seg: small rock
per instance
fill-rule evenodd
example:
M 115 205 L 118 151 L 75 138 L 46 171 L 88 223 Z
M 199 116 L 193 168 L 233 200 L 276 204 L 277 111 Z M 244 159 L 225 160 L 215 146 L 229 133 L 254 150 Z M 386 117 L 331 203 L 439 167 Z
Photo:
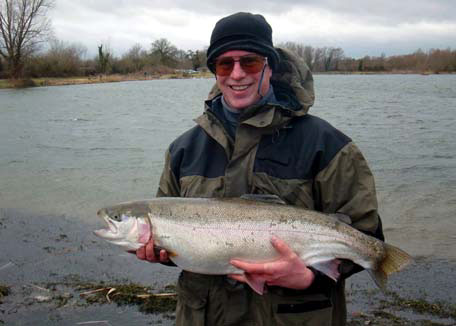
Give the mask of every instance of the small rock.
M 52 300 L 52 297 L 48 296 L 37 295 L 39 296 L 35 296 L 34 299 L 39 302 L 48 302 Z

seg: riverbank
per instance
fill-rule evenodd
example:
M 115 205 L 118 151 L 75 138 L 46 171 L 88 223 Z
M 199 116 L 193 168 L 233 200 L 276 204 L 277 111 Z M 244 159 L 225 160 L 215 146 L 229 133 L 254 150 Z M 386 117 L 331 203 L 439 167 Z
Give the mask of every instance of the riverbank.
M 147 80 L 168 79 L 180 79 L 203 78 L 212 78 L 213 74 L 209 72 L 192 72 L 180 71 L 180 72 L 164 74 L 133 74 L 123 75 L 119 74 L 88 76 L 84 77 L 38 78 L 33 78 L 17 80 L 0 79 L 0 89 L 11 88 L 38 87 L 41 86 L 55 86 L 104 83 Z M 404 70 L 400 71 L 389 72 L 381 71 L 376 72 L 370 71 L 365 71 L 345 72 L 341 71 L 327 72 L 314 72 L 313 75 L 421 75 L 425 76 L 443 74 L 455 74 L 453 73 L 443 73 L 428 71 L 419 72 L 415 71 L 408 71 Z
M 452 72 L 426 71 L 403 70 L 402 70 L 397 70 L 393 71 L 340 71 L 318 72 L 314 72 L 313 75 L 422 75 L 426 76 L 431 75 L 451 75 L 456 74 L 456 72 Z
M 118 74 L 77 77 L 46 78 L 33 78 L 17 80 L 0 79 L 0 89 L 11 88 L 37 87 L 44 86 L 59 86 L 68 85 L 91 84 L 120 82 L 146 80 L 169 79 L 180 79 L 203 78 L 209 78 L 213 76 L 210 72 L 193 72 L 182 71 L 178 72 L 165 74 L 132 74 L 124 75 Z
M 0 244 L 3 254 L 0 260 L 0 290 L 0 325 L 84 325 L 89 324 L 112 325 L 145 325 L 149 324 L 174 325 L 175 285 L 179 269 L 140 261 L 133 256 L 95 237 L 92 232 L 95 226 L 76 223 L 77 219 L 67 216 L 32 216 L 13 210 L 4 210 L 0 211 Z M 456 293 L 447 290 L 456 288 L 454 275 L 455 263 L 415 257 L 415 263 L 389 280 L 388 291 L 384 293 L 377 289 L 367 273 L 363 272 L 350 278 L 347 284 L 347 300 L 350 326 L 366 325 L 421 326 L 447 326 L 456 324 Z

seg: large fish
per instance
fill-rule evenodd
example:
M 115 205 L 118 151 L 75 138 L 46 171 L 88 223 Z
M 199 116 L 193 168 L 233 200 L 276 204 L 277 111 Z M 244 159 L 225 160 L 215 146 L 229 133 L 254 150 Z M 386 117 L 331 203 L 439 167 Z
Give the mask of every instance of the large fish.
M 124 247 L 129 250 L 134 250 L 144 245 L 153 233 L 154 244 L 166 250 L 174 263 L 184 270 L 204 274 L 238 274 L 243 272 L 229 263 L 232 258 L 254 262 L 265 262 L 278 258 L 279 254 L 271 244 L 270 239 L 274 235 L 285 241 L 304 262 L 335 280 L 339 277 L 338 269 L 333 267 L 342 259 L 350 260 L 369 271 L 379 287 L 385 288 L 388 275 L 401 269 L 411 261 L 411 257 L 402 250 L 362 233 L 336 217 L 298 207 L 268 202 L 269 198 L 257 200 L 238 198 L 176 198 L 167 197 L 141 201 L 126 202 L 99 210 L 97 215 L 106 221 L 108 228 L 94 231 L 96 235 L 110 242 Z M 262 293 L 263 285 L 256 282 L 248 283 L 256 292 Z

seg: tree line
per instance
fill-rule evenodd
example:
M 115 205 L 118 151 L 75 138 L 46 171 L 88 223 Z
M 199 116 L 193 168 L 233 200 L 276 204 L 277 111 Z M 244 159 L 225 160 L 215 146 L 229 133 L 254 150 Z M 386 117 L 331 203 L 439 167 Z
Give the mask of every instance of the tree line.
M 119 57 L 115 56 L 109 46 L 102 44 L 98 45 L 98 54 L 92 58 L 86 59 L 87 48 L 79 44 L 72 44 L 57 40 L 51 41 L 48 50 L 28 56 L 24 61 L 21 67 L 20 78 L 91 76 L 101 74 L 130 74 L 155 75 L 171 73 L 177 70 L 206 70 L 206 49 L 185 51 L 178 49 L 167 39 L 163 38 L 153 42 L 148 50 L 138 44 L 134 45 L 125 53 Z M 419 49 L 412 54 L 389 56 L 367 56 L 357 59 L 346 57 L 342 48 L 324 47 L 316 47 L 290 42 L 277 45 L 291 50 L 305 62 L 313 72 L 344 73 L 366 72 L 381 73 L 456 73 L 456 50 L 446 49 L 432 49 L 426 52 Z M 12 75 L 17 76 L 17 70 L 8 71 L 5 60 L 0 60 L 0 78 L 6 78 Z
M 105 44 L 98 44 L 97 53 L 93 58 L 87 59 L 87 48 L 80 44 L 72 43 L 68 43 L 58 40 L 52 40 L 47 51 L 33 55 L 26 59 L 24 63 L 23 73 L 23 77 L 27 78 L 48 77 L 66 77 L 89 76 L 104 74 L 141 74 L 151 75 L 169 73 L 173 73 L 176 69 L 189 70 L 199 70 L 205 63 L 205 51 L 179 50 L 166 39 L 160 39 L 153 42 L 149 49 L 145 49 L 139 44 L 134 45 L 124 54 L 119 57 L 115 56 L 109 46 Z
M 411 54 L 388 56 L 384 54 L 380 56 L 367 56 L 358 59 L 350 58 L 344 55 L 343 49 L 339 48 L 329 47 L 315 48 L 311 46 L 292 42 L 287 42 L 279 45 L 279 46 L 290 49 L 303 59 L 312 71 L 317 72 L 387 72 L 434 73 L 452 73 L 456 72 L 456 51 L 450 48 L 444 49 L 431 49 L 426 52 L 420 49 Z
M 165 38 L 158 39 L 151 43 L 148 49 L 139 44 L 133 46 L 121 56 L 116 56 L 107 44 L 98 44 L 97 55 L 87 60 L 87 48 L 83 45 L 70 43 L 50 38 L 50 21 L 47 14 L 55 0 L 0 0 L 0 78 L 66 77 L 89 76 L 99 74 L 160 74 L 173 72 L 177 69 L 186 70 L 200 70 L 205 68 L 207 48 L 194 51 L 190 50 L 185 51 L 178 48 Z M 370 56 L 355 59 L 346 56 L 342 48 L 328 47 L 316 47 L 294 42 L 286 42 L 277 45 L 291 50 L 305 62 L 313 72 L 380 72 L 451 73 L 456 72 L 456 50 L 449 49 L 433 49 L 425 51 L 419 49 L 412 54 L 390 56 L 382 55 L 378 57 Z M 45 44 L 46 50 L 41 50 Z
M 129 49 L 127 53 L 120 57 L 115 57 L 107 44 L 99 44 L 97 57 L 90 59 L 86 59 L 87 49 L 81 44 L 69 44 L 63 41 L 52 38 L 51 22 L 48 14 L 50 9 L 54 6 L 56 0 L 0 0 L 0 78 L 6 78 L 17 79 L 35 77 L 89 76 L 96 74 L 104 74 L 117 73 L 121 74 L 136 73 L 155 73 L 170 72 L 177 68 L 198 69 L 205 63 L 205 51 L 187 51 L 179 50 L 166 39 L 162 38 L 153 42 L 150 49 L 144 49 L 138 44 Z M 47 50 L 40 51 L 47 42 Z

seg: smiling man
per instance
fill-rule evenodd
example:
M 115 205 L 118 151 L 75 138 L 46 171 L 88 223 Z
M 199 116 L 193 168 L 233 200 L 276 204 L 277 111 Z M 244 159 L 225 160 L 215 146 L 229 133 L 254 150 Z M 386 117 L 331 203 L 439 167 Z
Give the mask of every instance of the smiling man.
M 224 100 L 226 105 L 236 110 L 241 110 L 256 103 L 270 91 L 270 78 L 272 74 L 272 70 L 268 65 L 266 57 L 251 52 L 234 50 L 222 54 L 212 64 L 217 76 L 217 84 L 223 95 L 222 99 Z
M 237 197 L 246 194 L 263 194 L 276 195 L 288 204 L 329 213 L 340 213 L 350 217 L 352 226 L 366 233 L 383 239 L 381 224 L 377 211 L 377 203 L 373 177 L 364 158 L 351 139 L 323 120 L 307 113 L 314 101 L 313 81 L 311 73 L 303 62 L 291 53 L 273 46 L 271 28 L 263 16 L 246 13 L 237 13 L 221 19 L 214 28 L 207 54 L 207 66 L 215 74 L 216 82 L 205 104 L 204 113 L 195 120 L 197 125 L 176 139 L 168 149 L 157 196 L 190 197 Z M 313 268 L 308 266 L 280 239 L 271 237 L 271 245 L 277 249 L 279 259 L 259 264 L 236 260 L 230 262 L 246 273 L 235 275 L 204 275 L 182 271 L 178 284 L 177 325 L 239 325 L 346 325 L 344 279 L 361 269 L 344 261 L 338 266 L 341 277 L 336 283 Z M 138 258 L 152 262 L 168 263 L 168 253 L 163 250 L 155 255 L 153 238 L 135 253 Z M 245 284 L 247 273 L 250 280 L 257 278 L 267 281 L 266 294 L 259 295 Z

